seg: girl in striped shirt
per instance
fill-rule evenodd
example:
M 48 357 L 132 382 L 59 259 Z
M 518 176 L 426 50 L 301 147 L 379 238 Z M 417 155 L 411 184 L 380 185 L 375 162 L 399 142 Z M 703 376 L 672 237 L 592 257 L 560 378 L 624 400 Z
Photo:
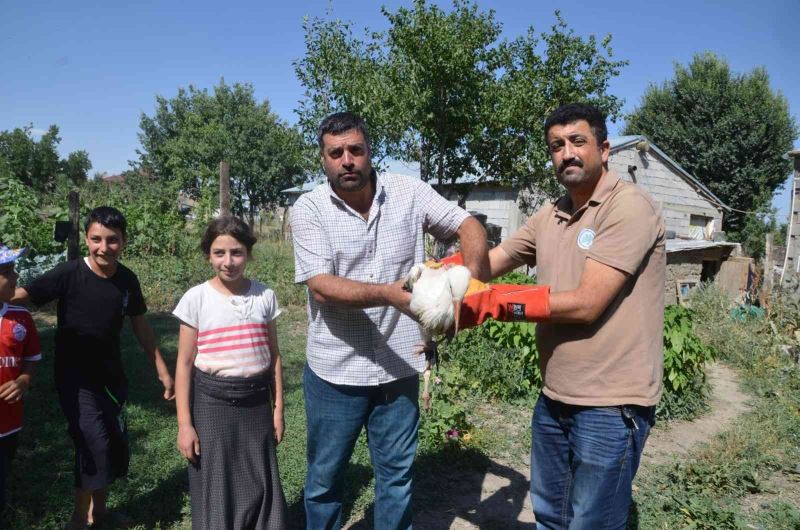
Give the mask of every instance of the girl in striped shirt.
M 177 447 L 188 462 L 193 529 L 245 528 L 250 529 L 281 529 L 286 527 L 286 506 L 278 472 L 275 448 L 284 435 L 282 370 L 275 319 L 280 313 L 274 292 L 265 285 L 243 276 L 256 239 L 247 224 L 237 217 L 223 216 L 210 222 L 200 244 L 214 272 L 215 277 L 186 291 L 173 313 L 181 322 L 175 383 L 178 426 Z

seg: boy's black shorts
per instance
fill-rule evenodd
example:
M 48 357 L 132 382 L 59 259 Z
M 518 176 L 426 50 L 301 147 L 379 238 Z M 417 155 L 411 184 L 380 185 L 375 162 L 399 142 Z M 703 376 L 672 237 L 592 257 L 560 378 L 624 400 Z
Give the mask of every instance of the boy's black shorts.
M 0 513 L 5 509 L 6 499 L 7 478 L 10 473 L 11 462 L 16 454 L 18 443 L 19 432 L 17 432 L 0 438 Z
M 105 488 L 117 478 L 127 476 L 129 457 L 129 450 L 127 438 L 127 429 L 121 416 L 123 404 L 118 403 L 108 392 L 64 385 L 59 385 L 58 390 L 61 406 L 68 423 L 68 431 L 75 447 L 75 488 L 83 490 L 96 490 Z

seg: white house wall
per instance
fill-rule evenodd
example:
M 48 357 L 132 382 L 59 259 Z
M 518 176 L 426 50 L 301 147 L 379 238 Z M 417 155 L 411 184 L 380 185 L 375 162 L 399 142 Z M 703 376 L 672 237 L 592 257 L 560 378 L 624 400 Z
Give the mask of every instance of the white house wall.
M 612 153 L 609 158 L 609 169 L 615 169 L 622 178 L 630 182 L 632 178 L 628 171 L 629 166 L 635 166 L 636 183 L 647 191 L 661 204 L 667 230 L 674 230 L 679 237 L 691 237 L 690 217 L 692 214 L 715 219 L 715 230 L 722 230 L 722 214 L 716 206 L 701 195 L 654 152 L 641 153 L 631 146 Z
M 481 213 L 487 215 L 487 222 L 501 227 L 501 236 L 503 240 L 515 232 L 524 222 L 526 217 L 519 209 L 517 205 L 518 190 L 513 188 L 485 187 L 481 186 L 472 190 L 468 196 L 465 205 L 466 210 Z M 452 203 L 457 203 L 456 199 L 451 199 Z
M 691 214 L 714 219 L 715 230 L 722 230 L 722 213 L 716 206 L 697 191 L 675 170 L 652 151 L 643 155 L 632 146 L 611 153 L 609 160 L 609 168 L 616 170 L 625 181 L 633 182 L 628 170 L 629 165 L 636 166 L 636 183 L 650 193 L 661 205 L 667 230 L 673 230 L 678 237 L 692 237 L 697 231 L 697 227 L 690 227 Z M 474 188 L 469 195 L 466 202 L 466 210 L 487 214 L 487 222 L 500 226 L 502 231 L 502 239 L 509 237 L 525 222 L 527 216 L 519 210 L 517 203 L 518 189 L 486 185 L 481 185 Z

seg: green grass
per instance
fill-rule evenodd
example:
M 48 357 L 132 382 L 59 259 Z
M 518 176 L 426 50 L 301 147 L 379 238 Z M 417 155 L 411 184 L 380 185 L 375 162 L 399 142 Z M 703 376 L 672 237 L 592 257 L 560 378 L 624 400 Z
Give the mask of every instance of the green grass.
M 130 383 L 129 422 L 131 445 L 131 465 L 128 479 L 116 481 L 111 490 L 108 504 L 129 514 L 138 524 L 138 529 L 190 529 L 190 514 L 186 465 L 175 448 L 176 426 L 174 404 L 163 401 L 154 368 L 148 364 L 127 325 L 122 336 L 122 353 Z M 53 382 L 52 345 L 54 330 L 39 320 L 45 355 L 26 401 L 25 425 L 10 479 L 9 508 L 0 521 L 0 528 L 11 530 L 60 529 L 71 513 L 72 501 L 72 445 L 68 437 Z M 279 466 L 293 528 L 303 528 L 302 488 L 305 478 L 305 415 L 302 391 L 302 372 L 305 360 L 306 315 L 304 306 L 287 306 L 278 321 L 279 337 L 285 368 L 286 437 L 278 449 Z M 346 477 L 344 520 L 371 517 L 374 482 L 365 437 L 363 433 L 356 446 Z M 456 467 L 482 469 L 488 466 L 488 459 L 474 448 L 468 452 L 421 451 L 417 465 L 421 483 L 433 484 L 445 469 L 452 472 Z M 149 314 L 149 320 L 156 332 L 168 364 L 174 367 L 178 326 L 170 314 Z
M 628 528 L 656 529 L 689 528 L 701 530 L 724 529 L 800 529 L 800 513 L 796 507 L 779 500 L 769 502 L 755 510 L 744 510 L 749 495 L 777 493 L 770 491 L 770 478 L 778 474 L 795 476 L 800 458 L 800 368 L 795 360 L 781 352 L 780 344 L 798 344 L 783 329 L 766 320 L 734 321 L 730 316 L 728 305 L 717 291 L 710 289 L 694 301 L 701 323 L 699 333 L 740 375 L 746 390 L 753 395 L 752 410 L 736 420 L 732 427 L 679 461 L 643 470 L 637 478 L 634 517 Z
M 752 493 L 770 494 L 770 477 L 779 473 L 794 476 L 800 457 L 800 365 L 780 352 L 779 345 L 796 340 L 784 336 L 784 327 L 757 322 L 734 323 L 719 300 L 707 300 L 699 305 L 701 338 L 716 349 L 722 358 L 738 369 L 754 399 L 753 409 L 729 430 L 677 462 L 639 471 L 631 528 L 651 529 L 674 528 L 720 529 L 735 528 L 800 529 L 800 510 L 783 499 L 768 497 L 753 510 L 743 510 L 743 503 Z M 176 424 L 173 404 L 162 400 L 160 383 L 127 327 L 122 336 L 122 352 L 131 387 L 129 401 L 132 456 L 129 478 L 113 484 L 109 504 L 130 514 L 142 529 L 189 529 L 190 519 L 186 465 L 175 448 Z M 9 508 L 0 521 L 3 530 L 59 529 L 69 517 L 72 505 L 72 450 L 53 384 L 53 328 L 40 321 L 44 358 L 26 401 L 26 421 L 10 480 Z M 494 402 L 473 392 L 458 403 L 469 412 L 469 421 L 475 426 L 472 441 L 459 451 L 449 447 L 421 446 L 416 463 L 415 507 L 451 517 L 455 509 L 447 484 L 466 481 L 477 510 L 481 510 L 479 478 L 494 461 L 525 462 L 530 446 L 530 404 Z M 300 289 L 292 285 L 288 273 L 270 269 L 291 267 L 285 245 L 273 243 L 258 249 L 252 268 L 254 276 L 268 281 L 293 304 L 280 299 L 285 311 L 278 321 L 279 337 L 285 367 L 286 437 L 278 449 L 279 465 L 293 528 L 303 528 L 302 488 L 305 477 L 305 417 L 301 380 L 305 360 L 306 316 Z M 346 476 L 344 520 L 359 521 L 358 528 L 371 528 L 374 483 L 365 437 L 361 435 Z M 168 313 L 150 314 L 168 364 L 174 367 L 178 325 Z M 150 306 L 169 309 L 170 299 L 188 288 L 155 266 L 143 276 L 137 262 L 131 265 L 140 275 L 145 290 L 154 293 L 156 276 L 170 282 L 160 301 Z M 182 280 L 196 283 L 208 277 L 207 266 L 201 261 L 186 265 Z M 509 467 L 503 468 L 525 496 L 525 478 Z

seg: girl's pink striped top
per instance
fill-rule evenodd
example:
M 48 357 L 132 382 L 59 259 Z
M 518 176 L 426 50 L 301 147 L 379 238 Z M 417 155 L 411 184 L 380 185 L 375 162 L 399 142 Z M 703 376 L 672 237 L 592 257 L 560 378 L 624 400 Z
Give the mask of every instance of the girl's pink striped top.
M 204 372 L 222 377 L 248 377 L 262 373 L 270 368 L 271 358 L 269 347 L 268 323 L 280 314 L 274 292 L 259 282 L 252 280 L 248 293 L 241 296 L 227 296 L 217 291 L 207 282 L 194 287 L 185 294 L 173 312 L 183 323 L 198 330 L 197 347 L 195 366 Z

